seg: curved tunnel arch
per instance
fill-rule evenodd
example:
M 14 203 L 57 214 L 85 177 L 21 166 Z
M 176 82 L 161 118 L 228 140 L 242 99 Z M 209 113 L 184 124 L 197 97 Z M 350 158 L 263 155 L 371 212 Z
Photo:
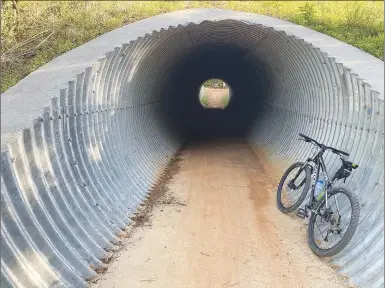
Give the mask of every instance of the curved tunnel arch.
M 332 51 L 340 42 L 299 26 L 272 18 L 230 11 L 199 9 L 161 15 L 118 29 L 67 53 L 32 74 L 2 95 L 2 139 L 10 144 L 2 147 L 2 187 L 1 260 L 1 279 L 10 286 L 38 287 L 60 285 L 79 287 L 87 285 L 84 279 L 92 279 L 98 270 L 103 269 L 130 220 L 131 216 L 182 144 L 203 135 L 205 139 L 221 137 L 246 137 L 252 149 L 263 149 L 272 165 L 282 170 L 291 162 L 310 152 L 311 147 L 297 142 L 297 135 L 301 132 L 337 148 L 350 152 L 352 158 L 360 167 L 346 184 L 358 194 L 362 207 L 359 227 L 350 245 L 332 260 L 357 284 L 369 287 L 380 287 L 383 282 L 383 93 L 380 87 L 383 63 L 348 45 L 338 47 L 362 62 L 360 71 L 379 92 L 322 50 Z M 232 86 L 234 95 L 231 105 L 223 111 L 206 111 L 200 106 L 196 92 L 201 82 L 209 78 L 221 78 Z M 27 101 L 31 91 L 38 96 L 24 115 L 20 100 Z M 136 29 L 140 37 L 120 46 L 126 35 Z M 340 163 L 329 154 L 325 162 L 334 172 Z M 69 81 L 58 96 L 57 79 Z M 42 116 L 35 120 L 31 129 L 29 117 L 36 118 L 40 109 L 45 106 Z M 104 51 L 108 51 L 105 58 L 94 61 Z M 378 71 L 377 76 L 370 74 L 370 67 Z M 301 37 L 314 40 L 313 44 L 304 41 Z M 57 80 L 51 84 L 43 76 Z M 30 86 L 41 80 L 40 87 Z M 351 66 L 354 62 L 342 61 Z

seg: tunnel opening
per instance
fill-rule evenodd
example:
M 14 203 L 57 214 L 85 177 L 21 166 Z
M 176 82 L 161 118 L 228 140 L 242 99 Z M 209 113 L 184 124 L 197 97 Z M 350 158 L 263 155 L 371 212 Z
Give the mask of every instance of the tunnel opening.
M 213 78 L 207 80 L 201 84 L 198 95 L 201 106 L 206 109 L 226 109 L 229 104 L 231 100 L 231 89 L 225 81 L 218 79 Z
M 171 122 L 177 127 L 177 133 L 183 137 L 186 141 L 207 140 L 218 138 L 245 138 L 255 119 L 262 110 L 268 84 L 270 80 L 268 72 L 259 70 L 264 69 L 257 61 L 252 61 L 246 56 L 251 52 L 232 44 L 204 43 L 187 52 L 184 56 L 173 63 L 172 69 L 167 76 L 168 80 L 161 88 L 161 95 L 167 94 L 164 101 L 164 112 L 169 117 Z M 223 79 L 231 89 L 231 101 L 225 109 L 205 109 L 196 100 L 196 96 L 204 80 L 214 78 Z
M 136 24 L 136 32 L 131 34 L 134 25 L 113 31 L 63 55 L 22 81 L 11 91 L 2 96 L 2 143 L 10 143 L 2 152 L 2 206 L 2 243 L 7 254 L 2 255 L 2 280 L 30 287 L 50 286 L 59 283 L 74 287 L 86 287 L 85 280 L 95 276 L 94 269 L 105 268 L 99 259 L 108 259 L 125 228 L 130 222 L 129 218 L 147 196 L 153 185 L 184 143 L 229 138 L 245 139 L 254 152 L 266 155 L 269 162 L 281 172 L 285 167 L 309 154 L 311 147 L 296 140 L 301 132 L 325 144 L 350 153 L 352 161 L 360 166 L 345 184 L 358 195 L 362 208 L 358 229 L 350 245 L 332 261 L 357 282 L 371 287 L 381 287 L 383 281 L 383 156 L 383 114 L 383 101 L 368 83 L 321 50 L 336 47 L 352 54 L 350 65 L 362 56 L 360 67 L 380 67 L 376 61 L 349 46 L 300 27 L 280 20 L 235 12 L 196 10 L 179 14 L 166 15 Z M 231 87 L 233 98 L 226 110 L 204 109 L 196 99 L 201 83 L 210 78 L 221 78 Z M 325 163 L 332 173 L 340 167 L 340 161 L 331 155 L 326 155 Z M 69 82 L 58 92 L 58 78 Z M 35 270 L 30 263 L 38 263 L 45 269 Z M 366 73 L 377 81 L 380 76 Z M 301 38 L 320 45 L 321 49 Z M 213 21 L 203 20 L 211 14 Z M 20 254 L 27 259 L 20 262 Z

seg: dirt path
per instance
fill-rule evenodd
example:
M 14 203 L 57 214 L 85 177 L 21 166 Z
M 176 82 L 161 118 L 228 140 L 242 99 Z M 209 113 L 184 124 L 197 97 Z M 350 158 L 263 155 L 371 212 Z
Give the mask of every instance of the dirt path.
M 190 146 L 183 152 L 180 170 L 169 183 L 169 190 L 159 205 L 155 205 L 148 223 L 136 229 L 123 250 L 111 264 L 107 272 L 94 287 L 104 288 L 109 287 L 160 287 L 164 288 L 201 287 L 246 287 L 348 287 L 343 277 L 338 275 L 328 264 L 311 253 L 306 242 L 306 226 L 302 221 L 280 213 L 275 206 L 275 188 L 264 173 L 260 162 L 245 144 L 238 142 L 216 142 Z
M 206 88 L 206 92 L 208 97 L 208 106 L 212 108 L 224 108 L 223 98 L 226 97 L 228 97 L 229 91 L 228 89 L 220 89 L 210 88 Z

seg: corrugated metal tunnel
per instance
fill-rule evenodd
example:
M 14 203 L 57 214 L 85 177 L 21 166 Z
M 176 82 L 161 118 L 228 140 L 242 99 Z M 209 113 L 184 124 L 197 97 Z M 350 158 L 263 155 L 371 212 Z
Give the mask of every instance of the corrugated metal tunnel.
M 134 212 L 172 157 L 186 141 L 226 137 L 242 137 L 247 139 L 252 149 L 263 148 L 273 166 L 283 170 L 293 161 L 309 155 L 311 147 L 297 141 L 298 133 L 303 133 L 329 145 L 350 152 L 352 160 L 361 166 L 346 183 L 357 195 L 362 205 L 360 223 L 354 238 L 345 250 L 333 258 L 333 262 L 358 285 L 365 287 L 383 287 L 383 244 L 384 234 L 383 164 L 384 141 L 383 62 L 353 47 L 321 34 L 287 22 L 263 16 L 223 10 L 195 9 L 157 16 L 112 31 L 59 57 L 30 75 L 2 95 L 1 254 L 1 287 L 82 287 L 102 269 L 117 245 Z M 202 109 L 198 97 L 200 85 L 209 78 L 221 78 L 232 87 L 232 100 L 225 110 Z M 336 157 L 327 157 L 326 162 L 333 172 L 340 166 Z

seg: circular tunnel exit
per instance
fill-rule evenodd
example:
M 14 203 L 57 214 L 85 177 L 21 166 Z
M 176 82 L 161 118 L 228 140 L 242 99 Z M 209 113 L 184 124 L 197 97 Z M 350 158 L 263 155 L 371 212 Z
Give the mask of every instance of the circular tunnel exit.
M 163 110 L 176 125 L 178 133 L 186 140 L 207 139 L 226 137 L 245 137 L 258 114 L 262 109 L 266 90 L 268 86 L 270 76 L 268 71 L 261 72 L 257 71 L 264 68 L 248 58 L 248 51 L 233 44 L 203 43 L 177 61 L 168 75 L 163 88 L 166 92 Z M 196 101 L 196 91 L 199 91 L 203 82 L 211 78 L 220 78 L 231 88 L 231 99 L 226 109 L 204 109 L 201 104 Z
M 224 81 L 220 79 L 209 79 L 201 84 L 199 91 L 199 101 L 203 108 L 212 109 L 226 109 L 229 104 L 231 100 L 231 87 Z

